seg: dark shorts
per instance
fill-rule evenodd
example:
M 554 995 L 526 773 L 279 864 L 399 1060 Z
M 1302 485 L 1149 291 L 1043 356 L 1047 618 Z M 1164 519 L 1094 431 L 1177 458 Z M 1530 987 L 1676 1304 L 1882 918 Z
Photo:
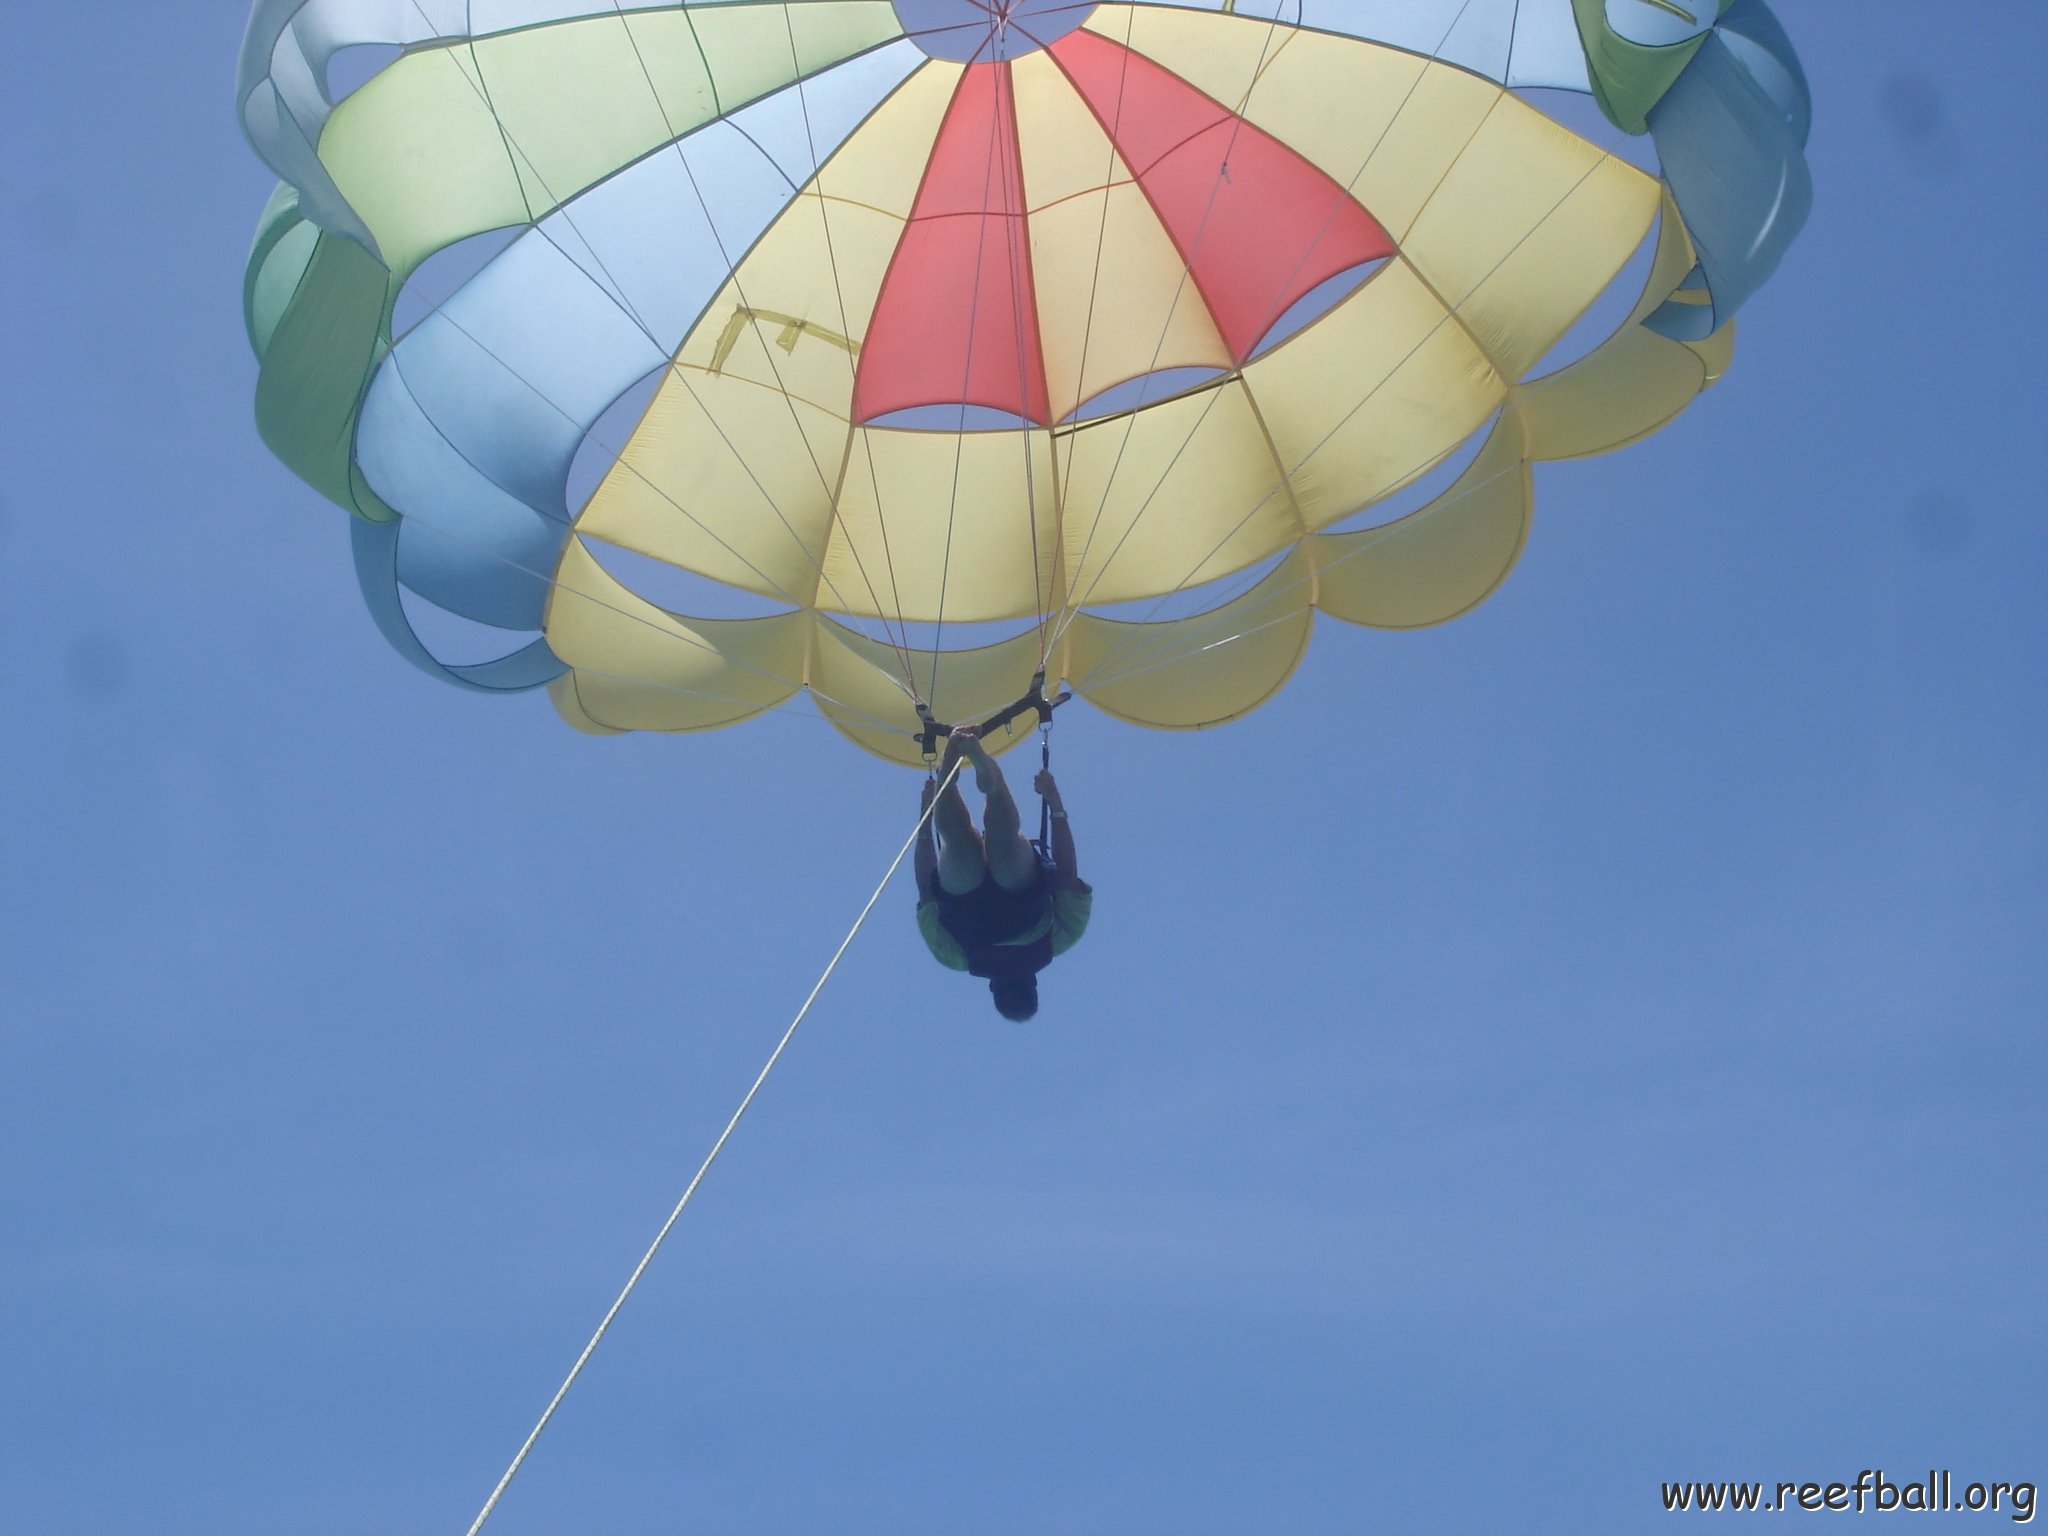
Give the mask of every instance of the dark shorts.
M 955 894 L 941 890 L 937 900 L 941 925 L 966 948 L 1007 943 L 1042 926 L 1051 909 L 1052 887 L 1042 863 L 1034 882 L 1020 891 L 1003 889 L 986 871 L 980 885 L 970 892 Z

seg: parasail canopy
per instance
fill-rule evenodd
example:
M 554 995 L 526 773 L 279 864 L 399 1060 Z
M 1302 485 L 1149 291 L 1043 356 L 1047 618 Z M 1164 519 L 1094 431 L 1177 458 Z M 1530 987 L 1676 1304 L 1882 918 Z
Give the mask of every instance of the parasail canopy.
M 471 688 L 547 687 L 564 717 L 588 731 L 713 729 L 808 696 L 862 747 L 914 763 L 919 706 L 968 720 L 1017 698 L 1041 670 L 1123 720 L 1177 729 L 1234 719 L 1275 694 L 1300 661 L 1317 613 L 1384 629 L 1440 623 L 1482 602 L 1513 566 L 1530 523 L 1532 461 L 1607 452 L 1673 419 L 1727 364 L 1732 310 L 1766 277 L 1806 214 L 1806 88 L 1785 36 L 1759 0 L 1246 0 L 1092 5 L 1065 0 L 716 0 L 657 5 L 565 0 L 258 0 L 243 51 L 240 104 L 251 140 L 285 180 L 259 228 L 246 288 L 262 433 L 291 468 L 352 512 L 358 576 L 379 626 L 418 665 Z M 1647 281 L 1614 334 L 1556 370 L 1538 368 L 1648 242 Z M 420 602 L 508 635 L 494 660 L 450 665 L 414 629 Z M 1658 175 L 1564 125 L 1548 104 L 1576 97 L 1655 143 Z M 1463 470 L 1421 505 L 1381 508 L 1447 464 Z

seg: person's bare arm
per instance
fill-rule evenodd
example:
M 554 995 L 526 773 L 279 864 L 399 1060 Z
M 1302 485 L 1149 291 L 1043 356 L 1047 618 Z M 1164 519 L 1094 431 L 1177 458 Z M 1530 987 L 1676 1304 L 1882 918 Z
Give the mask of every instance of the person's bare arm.
M 1092 889 L 1079 877 L 1076 848 L 1070 822 L 1055 780 L 1049 770 L 1041 770 L 1034 780 L 1034 786 L 1046 801 L 1051 813 L 1051 850 L 1054 866 L 1053 876 L 1056 887 L 1084 891 Z

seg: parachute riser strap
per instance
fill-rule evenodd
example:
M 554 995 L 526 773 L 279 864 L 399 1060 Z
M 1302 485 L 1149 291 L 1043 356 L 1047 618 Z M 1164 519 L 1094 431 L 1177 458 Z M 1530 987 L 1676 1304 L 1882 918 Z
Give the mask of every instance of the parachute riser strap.
M 1035 715 L 1041 729 L 1049 728 L 1055 709 L 1072 698 L 1071 692 L 1063 689 L 1049 699 L 1044 692 L 1045 677 L 1042 671 L 1035 675 L 1029 691 L 1017 700 L 984 719 L 976 729 L 984 738 L 992 731 L 1006 728 L 1027 713 Z M 917 739 L 928 766 L 936 759 L 940 742 L 950 735 L 955 726 L 937 720 L 928 704 L 919 701 L 915 708 L 922 724 Z
M 1042 858 L 1051 858 L 1051 802 L 1041 789 L 1040 794 L 1040 826 L 1037 847 Z M 1050 771 L 1050 744 L 1051 718 L 1049 709 L 1041 718 L 1040 728 L 1041 746 L 1041 770 L 1048 775 Z

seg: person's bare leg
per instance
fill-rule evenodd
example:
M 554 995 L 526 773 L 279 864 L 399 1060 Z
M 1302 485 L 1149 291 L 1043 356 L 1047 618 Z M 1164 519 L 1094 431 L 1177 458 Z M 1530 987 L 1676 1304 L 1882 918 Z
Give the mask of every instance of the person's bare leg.
M 984 819 L 984 851 L 990 876 L 1004 889 L 1014 891 L 1026 889 L 1038 878 L 1037 856 L 1021 832 L 1020 812 L 998 766 L 984 752 L 974 759 L 978 785 L 987 798 Z
M 938 877 L 942 890 L 957 895 L 972 891 L 982 883 L 988 868 L 982 842 L 961 794 L 957 774 L 940 797 L 934 810 L 934 821 L 940 840 Z

